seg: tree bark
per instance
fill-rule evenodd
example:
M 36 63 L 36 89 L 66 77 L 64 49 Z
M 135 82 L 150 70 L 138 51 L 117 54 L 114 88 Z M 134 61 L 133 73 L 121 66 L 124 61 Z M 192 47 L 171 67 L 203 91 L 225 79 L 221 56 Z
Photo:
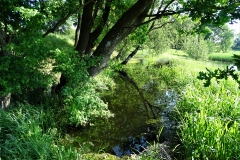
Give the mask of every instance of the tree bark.
M 92 14 L 95 2 L 91 0 L 85 0 L 85 3 L 88 4 L 84 6 L 83 11 L 82 17 L 81 28 L 80 34 L 78 42 L 76 46 L 76 50 L 77 50 L 80 56 L 83 56 L 85 53 L 87 46 L 89 42 L 89 39 L 91 31 L 93 24 L 93 19 Z
M 125 12 L 122 16 L 115 24 L 106 35 L 100 43 L 97 48 L 93 54 L 93 56 L 97 57 L 102 56 L 102 60 L 97 64 L 99 65 L 90 67 L 88 71 L 90 76 L 95 76 L 101 72 L 107 65 L 107 63 L 114 50 L 119 43 L 128 36 L 131 32 L 137 28 L 140 23 L 144 20 L 151 7 L 151 4 L 155 1 L 153 0 L 138 0 L 129 10 Z
M 81 26 L 82 13 L 81 15 L 79 12 L 78 16 L 78 20 L 77 24 L 78 22 L 75 32 L 75 38 L 74 47 L 76 47 L 78 43 L 80 34 Z
M 85 54 L 91 55 L 92 48 L 94 47 L 94 43 L 100 35 L 101 34 L 103 30 L 105 25 L 106 25 L 109 15 L 110 11 L 111 3 L 112 0 L 107 0 L 105 7 L 104 12 L 102 16 L 102 21 L 90 35 L 88 44 L 86 49 Z
M 11 93 L 10 93 L 5 96 L 0 96 L 0 107 L 1 109 L 5 109 L 9 108 L 10 105 Z
M 58 94 L 60 94 L 63 88 L 67 83 L 67 77 L 62 74 L 61 73 L 60 81 L 57 85 L 52 87 L 51 90 L 51 92 Z

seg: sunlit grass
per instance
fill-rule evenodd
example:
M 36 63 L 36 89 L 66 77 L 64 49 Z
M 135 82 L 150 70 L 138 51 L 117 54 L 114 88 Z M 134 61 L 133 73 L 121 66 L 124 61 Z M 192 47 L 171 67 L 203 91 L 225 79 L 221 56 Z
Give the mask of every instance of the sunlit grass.
M 56 122 L 56 118 L 51 109 L 46 112 L 39 106 L 38 107 L 27 104 L 17 104 L 11 109 L 7 111 L 3 110 L 0 110 L 0 154 L 0 159 L 59 159 L 78 159 L 79 155 L 76 149 L 68 145 L 63 146 L 58 144 L 60 143 L 56 141 L 60 136 L 60 132 L 59 129 L 55 127 Z
M 51 48 L 55 49 L 59 49 L 63 51 L 66 51 L 67 53 L 68 50 L 73 48 L 74 44 L 74 39 L 71 38 L 71 35 L 55 34 L 51 34 L 49 35 L 45 38 L 48 45 L 52 47 Z
M 236 50 L 232 50 L 230 51 L 226 52 L 228 53 L 221 53 L 223 52 L 218 53 L 214 53 L 209 55 L 209 59 L 212 60 L 216 61 L 231 62 L 232 64 L 233 60 L 233 57 L 232 59 L 233 54 L 235 54 L 239 55 L 240 53 L 240 51 Z
M 221 160 L 232 159 L 239 159 L 240 139 L 239 129 L 240 125 L 239 116 L 240 116 L 239 93 L 236 82 L 232 80 L 225 81 L 224 80 L 219 84 L 213 81 L 212 85 L 207 88 L 203 87 L 200 82 L 193 84 L 188 85 L 182 93 L 182 99 L 179 103 L 177 109 L 178 109 L 181 120 L 182 127 L 181 128 L 180 137 L 183 144 L 184 151 L 183 152 L 187 160 L 188 159 L 217 159 Z
M 145 55 L 143 51 L 139 52 L 139 55 L 130 60 L 128 65 L 129 73 L 133 70 L 139 70 L 141 77 L 149 77 L 149 79 L 156 79 L 162 83 L 165 81 L 167 85 L 171 85 L 171 87 L 177 88 L 176 90 L 180 95 L 179 103 L 177 107 L 178 113 L 176 117 L 181 125 L 179 133 L 179 137 L 181 140 L 182 145 L 181 152 L 181 157 L 184 159 L 218 159 L 222 160 L 229 159 L 239 159 L 238 152 L 240 148 L 239 119 L 240 114 L 239 95 L 238 84 L 230 78 L 227 80 L 222 80 L 220 84 L 216 83 L 213 79 L 212 87 L 205 88 L 202 81 L 198 80 L 197 77 L 200 71 L 206 71 L 206 68 L 213 70 L 220 68 L 222 69 L 231 64 L 233 62 L 213 61 L 209 60 L 207 61 L 195 60 L 188 57 L 189 56 L 182 51 L 170 50 L 162 54 L 156 55 L 148 54 L 150 55 Z M 148 66 L 154 66 L 158 60 L 163 60 L 172 61 L 173 65 L 172 67 L 164 66 L 162 68 L 158 69 Z M 229 57 L 237 53 L 236 51 L 222 54 L 216 56 Z M 138 75 L 131 75 L 138 80 Z M 147 76 L 145 72 L 149 72 L 149 76 Z M 142 65 L 142 70 L 138 68 Z M 143 70 L 148 67 L 148 70 Z M 161 87 L 166 87 L 165 85 Z
M 177 117 L 181 123 L 181 131 L 179 132 L 179 136 L 183 144 L 182 152 L 184 159 L 218 159 L 222 160 L 229 159 L 239 159 L 240 139 L 239 129 L 240 125 L 239 116 L 240 116 L 239 93 L 240 93 L 236 82 L 230 79 L 226 80 L 222 80 L 220 84 L 216 83 L 213 79 L 211 87 L 205 88 L 202 82 L 196 78 L 200 70 L 201 71 L 206 71 L 206 68 L 213 70 L 219 68 L 224 68 L 232 63 L 228 62 L 212 61 L 197 61 L 187 57 L 184 53 L 171 50 L 169 52 L 156 56 L 149 56 L 145 58 L 147 65 L 156 63 L 157 60 L 162 59 L 173 61 L 175 74 L 172 78 L 167 78 L 168 81 L 175 81 L 178 86 L 181 97 L 177 108 L 179 113 Z M 171 70 L 166 70 L 170 76 Z M 166 68 L 162 68 L 163 71 Z

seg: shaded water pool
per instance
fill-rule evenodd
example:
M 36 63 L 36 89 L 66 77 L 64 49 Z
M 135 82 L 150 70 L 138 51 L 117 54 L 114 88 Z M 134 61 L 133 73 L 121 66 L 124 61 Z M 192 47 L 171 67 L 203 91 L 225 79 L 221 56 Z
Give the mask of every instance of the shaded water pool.
M 145 149 L 149 143 L 156 140 L 156 126 L 149 123 L 154 117 L 150 109 L 144 106 L 143 102 L 139 95 L 139 91 L 130 84 L 123 80 L 119 80 L 118 85 L 113 94 L 103 96 L 103 98 L 106 103 L 108 103 L 109 109 L 115 116 L 108 119 L 103 119 L 99 118 L 94 124 L 93 126 L 87 127 L 82 130 L 72 132 L 71 136 L 75 137 L 75 145 L 89 144 L 89 149 L 97 151 L 102 150 L 116 155 L 120 157 L 124 155 L 129 155 L 132 153 L 138 153 Z M 145 98 L 149 100 L 149 102 L 158 107 L 153 109 L 158 119 L 163 122 L 157 125 L 164 125 L 165 121 L 167 122 L 166 125 L 172 125 L 169 121 L 167 114 L 171 111 L 176 103 L 176 96 L 172 90 L 166 91 L 155 91 L 154 95 L 152 94 L 147 94 L 150 87 L 155 85 L 146 84 L 143 91 Z M 153 81 L 148 83 L 154 83 Z M 163 131 L 166 132 L 166 129 Z M 166 133 L 167 135 L 170 133 Z

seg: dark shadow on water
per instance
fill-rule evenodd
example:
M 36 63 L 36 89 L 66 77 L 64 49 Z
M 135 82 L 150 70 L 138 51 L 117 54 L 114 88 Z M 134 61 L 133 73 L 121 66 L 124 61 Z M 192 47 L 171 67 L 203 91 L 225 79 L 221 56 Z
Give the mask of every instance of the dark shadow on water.
M 157 127 L 151 123 L 147 123 L 149 119 L 153 119 L 153 117 L 149 117 L 147 112 L 140 97 L 138 92 L 135 87 L 128 82 L 118 77 L 116 80 L 117 86 L 113 94 L 103 96 L 103 100 L 108 104 L 110 112 L 114 113 L 114 117 L 107 119 L 102 119 L 100 118 L 96 121 L 95 121 L 93 126 L 87 128 L 80 131 L 75 131 L 70 134 L 77 139 L 76 145 L 80 145 L 85 143 L 91 143 L 90 147 L 92 151 L 99 151 L 101 149 L 107 152 L 114 154 L 120 157 L 124 155 L 129 155 L 133 153 L 137 154 L 142 151 L 148 146 L 149 142 L 156 141 L 156 134 L 158 134 Z M 144 94 L 149 101 L 154 104 L 164 103 L 171 103 L 169 102 L 164 102 L 171 96 L 172 92 L 161 93 L 154 89 L 154 95 Z M 156 88 L 155 82 L 149 82 L 142 87 L 146 93 L 152 92 L 150 87 Z M 156 108 L 155 111 L 160 118 L 162 112 L 159 112 L 159 108 Z M 162 141 L 167 140 L 163 136 L 161 139 Z M 170 109 L 175 105 L 175 102 L 172 102 L 172 106 Z M 167 118 L 164 119 L 158 118 L 162 121 L 166 120 Z M 162 99 L 159 98 L 165 95 Z M 165 125 L 160 123 L 159 125 Z

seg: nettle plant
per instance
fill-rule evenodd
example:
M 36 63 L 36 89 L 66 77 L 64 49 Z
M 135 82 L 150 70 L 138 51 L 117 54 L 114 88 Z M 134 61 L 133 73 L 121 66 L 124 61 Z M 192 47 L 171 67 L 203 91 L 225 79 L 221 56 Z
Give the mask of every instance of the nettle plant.
M 108 109 L 107 104 L 103 102 L 100 98 L 99 94 L 96 92 L 94 79 L 89 76 L 87 69 L 91 66 L 95 64 L 100 60 L 97 58 L 89 60 L 90 56 L 85 56 L 81 58 L 78 58 L 77 52 L 73 50 L 67 53 L 63 52 L 58 49 L 55 50 L 56 55 L 53 72 L 60 73 L 66 77 L 67 77 L 67 81 L 65 86 L 61 89 L 61 94 L 64 98 L 65 108 L 69 118 L 71 124 L 76 125 L 84 125 L 92 121 L 97 117 L 108 117 L 113 116 Z

